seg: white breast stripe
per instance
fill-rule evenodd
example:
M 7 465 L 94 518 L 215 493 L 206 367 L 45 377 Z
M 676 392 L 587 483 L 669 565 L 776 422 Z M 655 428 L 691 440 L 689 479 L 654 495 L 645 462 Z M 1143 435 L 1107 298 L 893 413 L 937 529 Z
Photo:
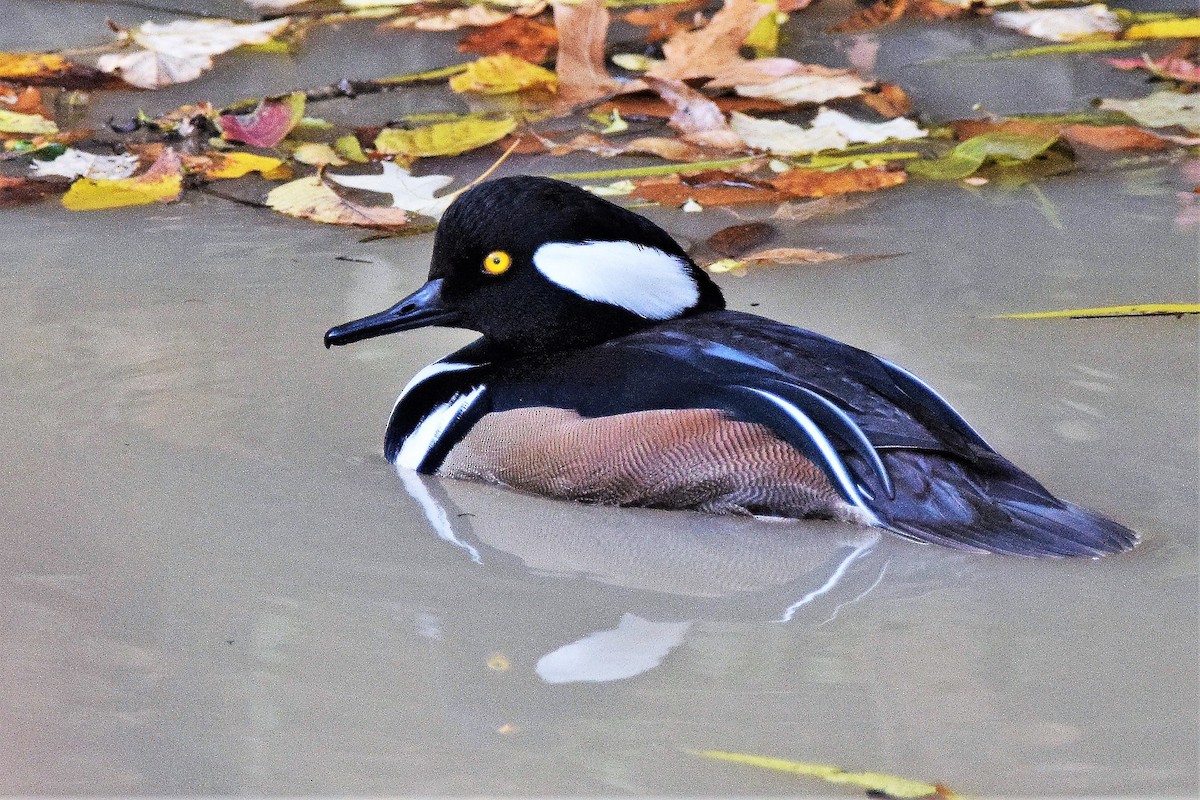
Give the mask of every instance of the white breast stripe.
M 466 394 L 456 394 L 448 401 L 438 406 L 425 416 L 413 431 L 406 437 L 394 462 L 396 466 L 417 471 L 426 457 L 450 425 L 468 409 L 485 391 L 486 386 L 479 385 Z
M 839 485 L 856 506 L 868 515 L 870 524 L 880 526 L 882 524 L 872 510 L 868 508 L 854 481 L 851 477 L 836 450 L 813 420 L 795 405 L 772 393 L 752 387 L 748 387 L 783 410 L 803 429 L 821 452 L 831 467 Z
M 393 409 L 393 413 L 401 401 L 416 387 L 428 379 L 442 373 L 470 369 L 479 365 L 439 361 L 428 365 L 415 374 L 406 385 L 395 402 Z
M 686 261 L 653 247 L 639 245 L 626 241 L 589 241 L 581 243 L 547 243 L 538 248 L 533 257 L 534 266 L 550 281 L 586 299 L 618 306 L 645 318 L 660 320 L 675 317 L 698 302 L 699 290 Z

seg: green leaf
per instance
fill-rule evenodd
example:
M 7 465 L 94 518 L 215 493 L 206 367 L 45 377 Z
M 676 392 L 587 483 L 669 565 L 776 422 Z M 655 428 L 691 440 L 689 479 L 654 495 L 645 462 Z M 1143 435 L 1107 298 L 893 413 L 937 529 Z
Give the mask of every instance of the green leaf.
M 1049 149 L 1058 139 L 1057 135 L 1044 137 L 1023 135 L 998 131 L 994 131 L 972 137 L 961 143 L 941 158 L 910 163 L 906 166 L 910 173 L 937 180 L 959 180 L 973 174 L 986 162 L 991 161 L 1001 166 L 1015 165 L 1029 161 Z

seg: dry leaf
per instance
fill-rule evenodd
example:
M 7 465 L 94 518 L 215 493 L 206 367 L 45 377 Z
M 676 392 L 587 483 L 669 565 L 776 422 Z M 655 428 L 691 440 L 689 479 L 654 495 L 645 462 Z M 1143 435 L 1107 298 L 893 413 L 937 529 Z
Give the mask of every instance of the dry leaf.
M 0 82 L 0 107 L 10 111 L 25 114 L 35 114 L 45 117 L 48 113 L 42 104 L 42 93 L 37 87 L 31 86 L 20 87 L 12 84 Z
M 14 178 L 0 175 L 0 207 L 11 207 L 39 201 L 50 195 L 64 191 L 67 186 L 60 182 L 38 181 L 25 178 Z
M 139 176 L 115 180 L 80 178 L 73 183 L 62 199 L 63 206 L 71 210 L 95 210 L 138 205 L 173 202 L 181 196 L 183 187 L 183 171 L 180 156 L 172 149 L 166 148 L 146 172 Z
M 558 34 L 556 28 L 533 18 L 513 17 L 501 23 L 469 34 L 458 43 L 459 52 L 473 52 L 485 55 L 497 55 L 506 53 L 536 64 L 544 63 L 558 46 Z
M 614 98 L 595 107 L 597 113 L 608 114 L 615 110 L 625 118 L 650 117 L 668 119 L 675 113 L 676 109 L 660 97 L 651 97 L 644 95 L 629 95 Z M 710 98 L 722 112 L 739 111 L 757 111 L 776 112 L 786 110 L 788 106 L 769 99 L 746 98 L 729 95 Z
M 1095 126 L 1079 124 L 1063 125 L 1060 129 L 1063 136 L 1074 144 L 1081 144 L 1104 151 L 1143 150 L 1150 151 L 1168 149 L 1171 145 L 1168 141 L 1152 133 L 1133 126 L 1120 125 L 1108 126 Z
M 828 33 L 853 33 L 871 29 L 898 19 L 907 12 L 909 5 L 909 0 L 880 0 L 867 8 L 858 10 L 842 21 L 828 29 Z
M 696 26 L 691 18 L 684 21 L 677 19 L 681 13 L 692 13 L 706 5 L 704 0 L 688 0 L 685 2 L 656 7 L 638 9 L 626 13 L 623 18 L 629 24 L 647 28 L 644 41 L 651 43 L 662 41 L 681 31 L 690 31 Z
M 669 125 L 682 133 L 684 140 L 697 145 L 725 150 L 744 149 L 745 143 L 739 135 L 731 129 L 723 114 L 714 102 L 681 81 L 669 79 L 646 77 L 646 84 L 674 108 L 674 113 L 668 120 Z
M 379 27 L 395 29 L 413 29 L 427 31 L 445 31 L 454 30 L 464 27 L 484 27 L 497 25 L 511 19 L 515 12 L 495 10 L 481 3 L 443 11 L 400 17 L 384 23 Z
M 17 134 L 50 135 L 58 133 L 58 127 L 54 122 L 45 118 L 38 114 L 32 114 L 20 113 L 0 108 L 0 134 Z
M 861 96 L 862 102 L 885 118 L 892 118 L 905 116 L 912 112 L 913 108 L 911 100 L 905 91 L 896 84 L 886 83 L 879 83 L 874 90 L 864 92 Z
M 1147 97 L 1134 100 L 1102 99 L 1099 106 L 1103 110 L 1121 111 L 1143 126 L 1154 128 L 1179 125 L 1194 133 L 1200 133 L 1200 94 L 1185 94 L 1169 91 L 1159 91 Z
M 886 167 L 867 167 L 859 169 L 842 169 L 830 172 L 812 169 L 797 168 L 781 174 L 771 181 L 774 188 L 792 198 L 816 198 L 858 192 L 872 192 L 904 183 L 908 178 L 903 170 L 893 170 Z
M 138 156 L 129 154 L 106 156 L 98 155 L 72 148 L 68 148 L 55 159 L 48 161 L 34 160 L 32 165 L 34 177 L 60 176 L 71 179 L 83 177 L 111 180 L 116 180 L 129 177 L 136 171 L 139 161 Z
M 275 187 L 267 196 L 266 202 L 269 207 L 290 216 L 331 224 L 376 228 L 400 228 L 410 223 L 407 212 L 399 208 L 363 206 L 342 198 L 318 176 L 310 176 Z
M 985 133 L 1002 132 L 1021 136 L 1040 137 L 1049 137 L 1058 135 L 1058 128 L 1056 124 L 1032 120 L 1015 119 L 1011 120 L 972 119 L 974 120 L 957 120 L 949 123 L 956 139 L 963 141 Z
M 290 169 L 283 160 L 245 152 L 235 152 L 223 153 L 210 151 L 203 155 L 193 156 L 184 156 L 183 163 L 189 173 L 200 175 L 207 179 L 236 179 L 254 172 L 260 173 L 265 179 L 274 180 L 290 178 L 292 174 Z
M 558 79 L 554 72 L 503 52 L 501 55 L 487 56 L 470 63 L 465 71 L 452 77 L 449 82 L 450 88 L 457 93 L 476 93 L 486 95 L 512 94 L 527 89 L 539 89 L 553 92 L 557 90 Z
M 847 139 L 833 127 L 807 129 L 781 120 L 771 119 L 760 119 L 735 112 L 730 117 L 730 125 L 749 147 L 770 152 L 779 155 L 790 156 L 814 153 L 829 149 L 844 149 L 848 143 Z
M 12 79 L 24 84 L 59 86 L 66 88 L 114 88 L 121 85 L 120 81 L 101 71 L 75 64 L 56 54 L 17 52 L 13 53 L 0 53 L 0 79 Z
M 560 101 L 564 106 L 579 105 L 611 95 L 619 90 L 620 83 L 607 74 L 604 59 L 605 42 L 610 19 L 603 0 L 584 0 L 577 5 L 557 4 L 553 6 L 555 27 L 560 38 L 556 63 Z
M 1159 59 L 1151 59 L 1146 53 L 1141 58 L 1133 59 L 1106 59 L 1110 65 L 1123 70 L 1144 69 L 1159 77 L 1183 82 L 1200 83 L 1200 65 L 1185 58 L 1169 55 Z
M 853 74 L 844 74 L 831 76 L 812 74 L 793 75 L 762 84 L 738 84 L 734 87 L 738 94 L 746 97 L 769 98 L 790 106 L 802 104 L 820 104 L 832 99 L 854 97 L 860 95 L 874 84 Z
M 453 177 L 442 175 L 415 177 L 408 170 L 387 161 L 381 163 L 382 173 L 378 175 L 343 175 L 327 174 L 328 178 L 342 186 L 392 195 L 392 207 L 440 219 L 446 208 L 456 198 L 454 193 L 440 198 L 433 194 L 453 182 Z
M 762 18 L 773 12 L 771 6 L 752 0 L 725 0 L 725 4 L 705 26 L 695 31 L 682 31 L 675 34 L 663 45 L 665 61 L 649 71 L 648 75 L 661 78 L 686 79 L 715 76 L 730 66 L 745 61 L 740 55 L 739 51 L 745 39 Z
M 457 155 L 496 142 L 516 129 L 517 121 L 511 117 L 505 117 L 495 120 L 468 117 L 463 119 L 410 129 L 384 128 L 375 139 L 375 149 L 382 154 L 421 157 Z
M 301 91 L 279 98 L 265 98 L 251 113 L 239 115 L 224 114 L 219 117 L 218 121 L 225 140 L 244 143 L 259 147 L 273 147 L 285 138 L 303 117 L 306 96 Z
M 1085 7 L 1062 9 L 1041 9 L 1025 11 L 998 12 L 991 17 L 995 25 L 1016 30 L 1027 35 L 1053 42 L 1070 42 L 1104 33 L 1116 33 L 1121 27 L 1117 17 L 1105 5 L 1097 3 Z
M 650 178 L 636 181 L 632 196 L 651 202 L 679 207 L 690 199 L 705 206 L 719 206 L 758 203 L 772 203 L 781 201 L 786 196 L 765 183 L 726 172 L 704 172 L 687 176 L 673 175 L 661 178 Z
M 813 129 L 829 127 L 835 129 L 850 143 L 880 143 L 890 140 L 905 141 L 927 137 L 929 133 L 922 129 L 909 119 L 901 117 L 881 123 L 869 123 L 858 120 L 838 111 L 822 107 L 811 123 Z
M 763 244 L 771 238 L 776 232 L 774 226 L 764 222 L 751 222 L 726 227 L 711 235 L 705 242 L 708 248 L 724 257 L 731 258 L 738 257 L 754 248 Z

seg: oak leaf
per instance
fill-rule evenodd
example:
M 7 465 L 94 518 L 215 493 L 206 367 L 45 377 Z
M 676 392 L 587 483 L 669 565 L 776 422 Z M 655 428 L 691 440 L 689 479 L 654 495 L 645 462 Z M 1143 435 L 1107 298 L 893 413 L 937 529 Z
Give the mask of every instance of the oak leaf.
M 344 175 L 326 174 L 329 179 L 343 186 L 391 195 L 393 207 L 435 218 L 439 218 L 455 197 L 455 193 L 439 198 L 433 194 L 453 182 L 453 177 L 444 175 L 414 176 L 407 170 L 390 161 L 381 162 L 382 173 L 377 175 Z
M 651 77 L 672 78 L 681 80 L 716 76 L 724 69 L 744 61 L 739 52 L 744 40 L 763 17 L 774 12 L 771 6 L 752 0 L 725 0 L 724 5 L 705 26 L 694 31 L 681 31 L 674 34 L 663 46 L 665 61 L 647 72 Z

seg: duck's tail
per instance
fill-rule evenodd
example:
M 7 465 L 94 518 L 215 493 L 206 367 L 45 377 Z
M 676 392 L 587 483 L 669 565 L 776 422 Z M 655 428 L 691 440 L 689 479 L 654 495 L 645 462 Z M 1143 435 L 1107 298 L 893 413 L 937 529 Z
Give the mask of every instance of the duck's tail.
M 894 487 L 894 499 L 878 490 L 871 504 L 884 526 L 911 539 L 964 549 L 1032 557 L 1097 557 L 1129 550 L 1139 542 L 1137 533 L 1086 509 L 1057 499 L 1031 477 L 1000 456 L 991 453 L 970 464 L 948 455 L 916 450 L 883 450 L 881 455 Z

